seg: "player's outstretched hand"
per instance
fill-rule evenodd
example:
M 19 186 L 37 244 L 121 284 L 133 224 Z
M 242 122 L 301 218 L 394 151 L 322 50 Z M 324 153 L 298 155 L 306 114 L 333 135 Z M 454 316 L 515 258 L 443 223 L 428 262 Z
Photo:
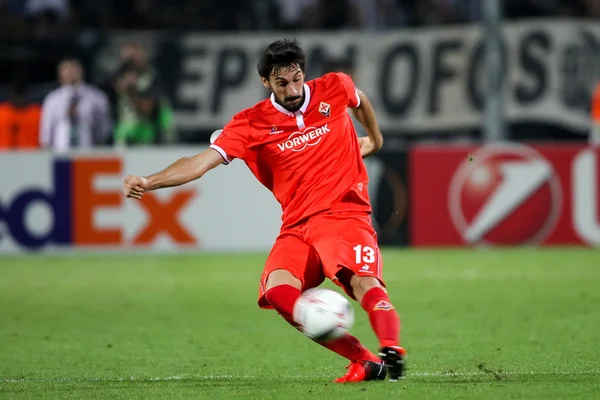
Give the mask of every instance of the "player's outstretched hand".
M 376 145 L 370 137 L 361 137 L 357 140 L 359 140 L 360 149 L 362 158 L 365 158 L 373 154 L 377 151 Z
M 148 187 L 148 179 L 139 176 L 129 175 L 124 179 L 124 194 L 129 198 L 141 199 Z

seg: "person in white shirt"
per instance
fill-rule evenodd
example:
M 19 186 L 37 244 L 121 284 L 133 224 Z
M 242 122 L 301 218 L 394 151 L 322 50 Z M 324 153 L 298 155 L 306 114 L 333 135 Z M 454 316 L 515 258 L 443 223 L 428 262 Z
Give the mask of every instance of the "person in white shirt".
M 87 149 L 106 142 L 112 134 L 112 125 L 109 102 L 105 93 L 83 81 L 83 72 L 81 64 L 75 59 L 66 59 L 59 64 L 58 71 L 59 82 L 61 86 L 47 95 L 43 103 L 40 131 L 40 145 L 44 148 L 65 152 L 74 149 Z

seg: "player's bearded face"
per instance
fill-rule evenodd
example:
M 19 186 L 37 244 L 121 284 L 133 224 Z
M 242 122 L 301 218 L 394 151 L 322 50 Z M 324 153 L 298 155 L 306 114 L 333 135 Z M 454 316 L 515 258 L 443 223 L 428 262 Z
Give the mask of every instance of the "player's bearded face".
M 276 68 L 273 69 L 268 81 L 263 78 L 263 82 L 266 87 L 272 90 L 278 103 L 289 111 L 294 112 L 298 111 L 301 107 L 304 101 L 304 73 L 296 63 L 294 65 Z

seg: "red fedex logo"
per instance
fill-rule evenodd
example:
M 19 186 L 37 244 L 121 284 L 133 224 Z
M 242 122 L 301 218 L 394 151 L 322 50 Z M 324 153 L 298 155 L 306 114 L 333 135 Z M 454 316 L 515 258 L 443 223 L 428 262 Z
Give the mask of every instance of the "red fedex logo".
M 74 243 L 82 245 L 107 244 L 118 244 L 124 242 L 122 227 L 100 228 L 93 223 L 94 212 L 99 208 L 122 208 L 125 200 L 121 190 L 97 191 L 94 187 L 94 179 L 100 175 L 119 175 L 123 174 L 122 165 L 122 159 L 82 159 L 74 161 L 75 165 L 73 179 L 75 238 Z M 173 242 L 180 244 L 196 244 L 196 239 L 181 223 L 180 214 L 192 199 L 195 194 L 193 190 L 180 190 L 174 192 L 170 197 L 162 199 L 151 192 L 144 195 L 143 199 L 137 203 L 141 206 L 147 216 L 146 223 L 139 229 L 131 240 L 134 245 L 150 245 L 160 234 L 169 236 Z
M 0 235 L 0 241 L 8 239 L 22 247 L 30 249 L 40 248 L 47 245 L 66 246 L 108 246 L 129 243 L 135 246 L 149 245 L 153 243 L 161 236 L 167 236 L 175 243 L 181 245 L 194 245 L 197 241 L 195 237 L 182 223 L 180 215 L 193 198 L 195 194 L 194 190 L 174 190 L 168 197 L 158 196 L 154 193 L 147 193 L 141 201 L 130 202 L 143 210 L 146 218 L 139 229 L 129 238 L 125 239 L 125 223 L 128 228 L 132 219 L 119 215 L 119 224 L 115 226 L 99 226 L 97 222 L 98 212 L 121 214 L 125 213 L 125 199 L 120 186 L 103 189 L 95 187 L 99 178 L 121 178 L 123 172 L 122 159 L 109 157 L 86 158 L 59 159 L 52 162 L 51 183 L 49 190 L 34 186 L 21 187 L 8 195 L 3 192 L 3 200 L 0 204 L 0 224 L 6 227 Z M 50 210 L 52 223 L 47 227 L 29 226 L 27 215 L 37 205 L 41 205 Z

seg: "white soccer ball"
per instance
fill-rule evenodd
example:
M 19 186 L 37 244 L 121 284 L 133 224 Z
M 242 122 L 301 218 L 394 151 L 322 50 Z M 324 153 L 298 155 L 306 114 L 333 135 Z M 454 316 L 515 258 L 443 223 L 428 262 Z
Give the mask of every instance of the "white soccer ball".
M 293 316 L 295 322 L 300 325 L 302 332 L 311 339 L 319 341 L 328 341 L 333 340 L 342 336 L 351 328 L 354 322 L 354 309 L 348 300 L 341 294 L 332 290 L 321 288 L 314 288 L 303 292 L 300 297 L 294 305 Z

